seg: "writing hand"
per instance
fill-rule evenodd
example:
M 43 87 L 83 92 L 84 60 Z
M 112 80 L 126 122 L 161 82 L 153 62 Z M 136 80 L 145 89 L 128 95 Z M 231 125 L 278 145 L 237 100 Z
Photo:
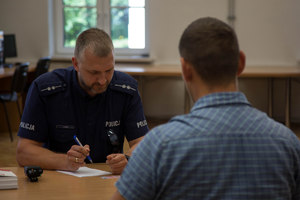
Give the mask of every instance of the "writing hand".
M 75 171 L 80 167 L 84 166 L 85 164 L 84 159 L 85 161 L 86 156 L 88 156 L 90 151 L 89 145 L 86 145 L 82 147 L 78 145 L 73 145 L 69 151 L 67 153 L 67 159 L 68 157 L 67 165 L 67 169 L 69 169 L 71 171 Z

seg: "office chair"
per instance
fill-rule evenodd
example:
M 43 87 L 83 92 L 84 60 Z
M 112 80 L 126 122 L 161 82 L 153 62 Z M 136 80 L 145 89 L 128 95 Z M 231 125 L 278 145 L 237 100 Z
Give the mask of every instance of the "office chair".
M 48 72 L 50 65 L 50 61 L 51 61 L 50 57 L 43 57 L 39 59 L 36 65 L 35 70 L 31 73 L 29 73 L 26 86 L 24 90 L 26 92 L 27 92 L 30 86 L 34 79 L 35 79 L 42 74 Z
M 40 58 L 36 66 L 35 72 L 34 75 L 34 79 L 41 75 L 42 74 L 48 72 L 50 65 L 51 60 L 50 57 L 42 57 L 44 58 Z
M 29 63 L 23 63 L 19 65 L 17 65 L 12 78 L 11 87 L 11 92 L 6 94 L 0 94 L 0 100 L 3 105 L 4 109 L 10 136 L 11 141 L 13 141 L 13 137 L 11 128 L 9 120 L 8 113 L 6 105 L 6 102 L 16 102 L 20 118 L 21 118 L 21 111 L 19 103 L 19 98 L 24 91 L 25 87 L 26 87 L 27 81 L 28 71 Z

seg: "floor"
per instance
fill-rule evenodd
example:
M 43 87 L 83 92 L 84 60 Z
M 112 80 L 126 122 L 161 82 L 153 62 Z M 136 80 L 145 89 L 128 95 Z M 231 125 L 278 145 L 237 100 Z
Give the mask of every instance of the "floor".
M 14 141 L 12 142 L 10 141 L 8 132 L 0 132 L 0 167 L 6 167 L 17 166 L 17 163 L 15 158 L 16 152 L 17 138 L 17 134 L 16 132 L 12 133 L 14 134 Z M 166 122 L 166 120 L 148 120 L 148 122 L 150 129 L 153 128 L 153 127 Z M 300 140 L 300 124 L 292 124 L 292 129 L 299 138 Z

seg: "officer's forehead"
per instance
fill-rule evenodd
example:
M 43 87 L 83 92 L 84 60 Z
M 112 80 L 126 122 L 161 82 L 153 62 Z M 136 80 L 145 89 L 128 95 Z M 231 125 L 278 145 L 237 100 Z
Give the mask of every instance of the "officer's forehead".
M 84 48 L 79 55 L 79 57 L 84 59 L 85 57 L 94 56 L 101 58 L 110 56 L 110 55 L 114 56 L 114 51 L 110 49 L 96 49 L 92 46 L 88 46 Z
M 114 62 L 114 57 L 112 53 L 108 55 L 105 57 L 99 57 L 93 54 L 87 53 L 78 60 L 79 64 L 79 67 L 84 68 L 90 70 L 96 70 L 98 71 L 107 70 L 114 67 L 115 61 Z

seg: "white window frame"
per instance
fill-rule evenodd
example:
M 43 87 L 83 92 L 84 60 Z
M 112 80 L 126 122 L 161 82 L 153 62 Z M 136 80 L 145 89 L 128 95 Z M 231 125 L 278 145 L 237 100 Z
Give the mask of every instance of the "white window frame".
M 52 12 L 52 16 L 53 22 L 51 29 L 50 27 L 50 32 L 52 29 L 53 39 L 52 41 L 53 45 L 53 54 L 57 57 L 66 57 L 73 56 L 74 48 L 66 47 L 63 46 L 63 5 L 62 0 L 53 0 L 53 8 L 48 12 Z M 135 58 L 140 57 L 145 58 L 149 58 L 150 51 L 149 44 L 149 24 L 148 20 L 149 6 L 149 1 L 145 0 L 145 49 L 131 49 L 127 48 L 123 49 L 119 48 L 115 48 L 115 52 L 116 58 Z M 97 0 L 97 27 L 104 30 L 110 35 L 110 0 Z M 98 20 L 102 18 L 104 20 Z

